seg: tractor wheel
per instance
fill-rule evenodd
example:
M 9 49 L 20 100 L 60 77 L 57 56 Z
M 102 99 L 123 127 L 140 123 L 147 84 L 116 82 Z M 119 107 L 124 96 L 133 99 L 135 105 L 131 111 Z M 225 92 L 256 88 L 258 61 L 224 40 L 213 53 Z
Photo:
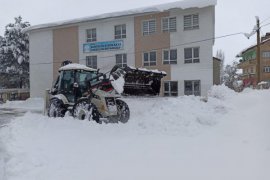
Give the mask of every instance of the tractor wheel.
M 61 100 L 57 99 L 52 99 L 50 102 L 48 110 L 48 116 L 51 117 L 64 117 L 65 115 L 66 109 L 63 104 Z
M 81 100 L 80 100 L 74 105 L 73 110 L 73 116 L 78 119 L 81 120 L 94 120 L 98 123 L 100 123 L 100 114 L 97 109 L 95 105 L 91 103 L 90 102 L 89 104 L 87 99 L 83 99 Z
M 118 115 L 109 117 L 110 122 L 115 123 L 121 122 L 122 123 L 127 123 L 130 117 L 130 111 L 128 105 L 123 101 L 119 99 L 116 100 L 117 110 L 117 114 Z

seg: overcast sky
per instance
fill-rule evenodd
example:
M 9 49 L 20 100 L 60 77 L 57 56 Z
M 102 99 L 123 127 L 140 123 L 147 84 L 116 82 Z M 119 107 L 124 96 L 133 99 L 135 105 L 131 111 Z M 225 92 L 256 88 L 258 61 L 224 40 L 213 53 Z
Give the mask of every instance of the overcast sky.
M 130 9 L 152 5 L 177 1 L 175 0 L 134 0 L 130 1 L 126 0 L 81 0 L 46 0 L 42 1 L 38 0 L 0 0 L 0 35 L 4 35 L 4 27 L 9 23 L 14 21 L 13 18 L 19 15 L 23 16 L 23 20 L 29 21 L 33 25 L 70 19 L 100 14 L 104 13 Z M 255 16 L 259 16 L 262 21 L 266 19 L 266 20 L 263 24 L 270 23 L 270 0 L 218 0 L 218 3 L 216 7 L 216 29 L 215 33 L 217 37 L 224 35 L 240 32 L 250 32 L 255 24 Z M 234 60 L 235 55 L 245 48 L 257 42 L 255 36 L 248 40 L 242 35 L 234 36 L 215 40 L 214 52 L 214 56 L 217 49 L 225 51 L 226 63 L 228 63 Z M 270 31 L 270 24 L 262 28 L 262 35 Z M 207 38 L 202 35 L 202 39 Z

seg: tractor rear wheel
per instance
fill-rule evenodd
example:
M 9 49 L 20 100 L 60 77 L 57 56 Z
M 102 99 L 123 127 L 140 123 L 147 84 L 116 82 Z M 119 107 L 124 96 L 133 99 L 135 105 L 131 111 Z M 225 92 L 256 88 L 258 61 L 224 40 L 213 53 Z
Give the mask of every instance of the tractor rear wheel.
M 63 117 L 65 116 L 66 108 L 64 106 L 62 101 L 58 99 L 54 99 L 50 100 L 50 102 L 48 110 L 48 116 L 51 117 Z

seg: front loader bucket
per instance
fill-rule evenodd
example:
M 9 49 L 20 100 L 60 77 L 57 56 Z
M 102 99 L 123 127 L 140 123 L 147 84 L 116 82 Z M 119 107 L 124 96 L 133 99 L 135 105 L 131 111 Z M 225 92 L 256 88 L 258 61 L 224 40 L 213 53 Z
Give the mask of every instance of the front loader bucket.
M 128 95 L 137 95 L 141 96 L 146 95 L 159 95 L 160 91 L 161 83 L 161 79 L 166 76 L 166 72 L 162 71 L 154 70 L 150 70 L 143 68 L 135 68 L 127 66 L 123 68 L 126 74 L 125 73 L 124 80 L 125 78 L 124 90 L 123 94 Z

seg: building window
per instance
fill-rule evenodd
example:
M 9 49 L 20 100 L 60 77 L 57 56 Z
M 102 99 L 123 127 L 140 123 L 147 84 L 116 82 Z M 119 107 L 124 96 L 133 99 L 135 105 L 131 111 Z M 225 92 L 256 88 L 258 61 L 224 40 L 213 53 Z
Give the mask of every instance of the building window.
M 96 28 L 92 28 L 94 29 L 87 29 L 86 32 L 87 38 L 87 42 L 92 42 L 97 41 L 97 39 Z
M 262 57 L 265 58 L 270 58 L 270 51 L 266 51 L 262 53 Z
M 121 39 L 126 38 L 126 24 L 122 24 L 124 25 L 116 25 L 114 29 L 115 31 L 115 39 Z
M 190 81 L 184 81 L 184 89 L 185 87 L 184 91 L 185 95 L 191 95 L 200 96 L 201 94 L 200 80 L 194 80 Z
M 142 26 L 143 31 L 143 35 L 148 35 L 152 34 L 156 32 L 156 20 L 150 20 L 146 21 L 143 21 L 143 28 Z
M 250 69 L 250 73 L 254 74 L 252 73 L 254 73 L 254 68 L 252 66 Z
M 144 52 L 143 55 L 143 65 L 146 66 L 155 66 L 156 64 L 156 51 L 153 51 L 149 52 Z
M 173 49 L 171 50 L 163 50 L 163 64 L 177 64 L 177 49 Z
M 116 65 L 118 65 L 120 67 L 126 67 L 127 65 L 127 54 L 116 54 Z
M 165 32 L 176 32 L 176 17 L 172 17 L 170 18 L 163 18 L 162 21 L 162 31 Z
M 266 73 L 270 73 L 270 66 L 266 66 L 268 67 L 264 67 L 264 72 Z
M 178 82 L 176 81 L 165 81 L 164 84 L 164 96 L 178 96 Z
M 97 56 L 86 56 L 86 66 L 96 69 L 97 69 Z
M 185 63 L 198 63 L 200 62 L 199 55 L 199 47 L 194 47 L 196 48 L 185 48 L 184 51 L 184 55 Z
M 184 16 L 184 30 L 188 30 L 199 29 L 199 15 L 197 14 L 191 14 L 193 15 L 188 15 Z

